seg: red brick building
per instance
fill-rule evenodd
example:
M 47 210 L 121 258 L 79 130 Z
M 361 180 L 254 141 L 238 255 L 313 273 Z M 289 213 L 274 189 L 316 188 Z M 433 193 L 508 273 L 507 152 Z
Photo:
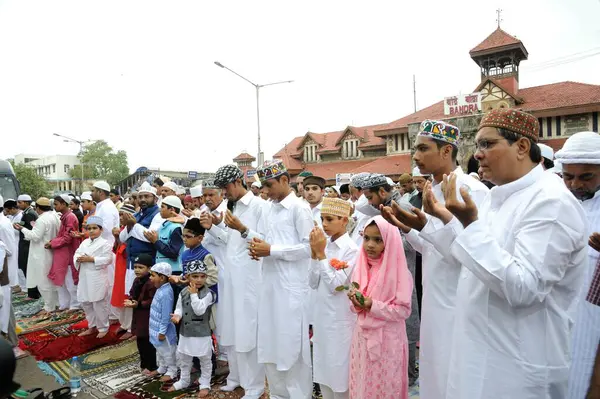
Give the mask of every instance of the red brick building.
M 444 100 L 387 124 L 360 127 L 348 126 L 343 130 L 325 133 L 308 132 L 303 136 L 297 137 L 272 156 L 284 161 L 293 176 L 305 170 L 327 179 L 329 183 L 334 183 L 336 173 L 348 173 L 371 172 L 382 173 L 396 180 L 400 174 L 411 171 L 411 150 L 420 122 L 426 119 L 442 119 L 458 126 L 463 134 L 463 143 L 459 152 L 459 160 L 464 166 L 474 151 L 474 138 L 480 120 L 484 113 L 494 108 L 515 108 L 531 113 L 538 118 L 541 126 L 540 140 L 558 150 L 569 135 L 582 131 L 598 131 L 600 107 L 600 86 L 570 81 L 526 88 L 519 88 L 519 63 L 528 59 L 528 52 L 521 41 L 498 28 L 484 40 L 470 51 L 470 56 L 480 67 L 479 83 L 472 92 L 480 94 L 481 103 L 479 111 L 449 116 L 445 111 Z

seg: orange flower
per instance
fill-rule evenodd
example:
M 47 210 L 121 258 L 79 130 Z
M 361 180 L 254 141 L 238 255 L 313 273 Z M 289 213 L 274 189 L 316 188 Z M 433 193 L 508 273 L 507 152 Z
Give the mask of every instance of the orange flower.
M 335 258 L 330 260 L 330 266 L 337 270 L 341 270 L 345 269 L 349 267 L 348 263 L 344 261 L 341 261 Z

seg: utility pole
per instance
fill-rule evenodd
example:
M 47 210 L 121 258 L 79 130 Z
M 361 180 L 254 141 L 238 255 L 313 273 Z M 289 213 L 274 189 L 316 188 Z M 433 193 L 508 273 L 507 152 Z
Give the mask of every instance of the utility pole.
M 501 14 L 503 10 L 499 8 L 496 10 L 497 16 L 497 21 L 496 19 L 498 30 L 500 27 L 500 25 L 502 21 Z

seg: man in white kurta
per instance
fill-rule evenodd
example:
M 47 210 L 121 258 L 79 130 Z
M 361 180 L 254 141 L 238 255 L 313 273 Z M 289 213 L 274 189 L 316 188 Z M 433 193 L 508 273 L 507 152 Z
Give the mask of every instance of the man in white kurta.
M 15 287 L 19 285 L 18 278 L 18 235 L 15 235 L 15 229 L 14 229 L 11 221 L 6 217 L 2 211 L 0 211 L 0 241 L 4 242 L 6 248 L 6 252 L 8 267 L 8 275 L 10 283 L 9 282 L 10 287 Z M 0 206 L 4 205 L 4 200 L 0 194 Z
M 262 278 L 261 271 L 262 261 L 252 260 L 248 253 L 248 244 L 242 233 L 247 235 L 249 231 L 257 231 L 259 221 L 268 206 L 260 197 L 245 189 L 242 184 L 243 173 L 236 165 L 226 165 L 217 170 L 214 183 L 224 189 L 225 195 L 230 204 L 233 204 L 233 212 L 226 213 L 224 218 L 229 224 L 229 228 L 223 229 L 221 225 L 204 225 L 207 230 L 205 242 L 209 239 L 215 244 L 224 249 L 224 276 L 219 278 L 219 317 L 221 344 L 228 352 L 229 372 L 226 386 L 220 390 L 230 391 L 241 385 L 248 399 L 258 399 L 264 391 L 265 370 L 263 365 L 258 363 L 257 352 L 258 300 Z
M 28 257 L 27 284 L 27 288 L 37 287 L 44 301 L 44 310 L 48 312 L 55 311 L 58 305 L 58 293 L 55 285 L 47 277 L 52 265 L 53 255 L 52 251 L 44 248 L 44 244 L 52 240 L 57 234 L 60 224 L 60 220 L 50 208 L 50 202 L 48 198 L 42 197 L 36 200 L 36 210 L 39 216 L 31 230 L 30 230 L 19 225 L 15 227 L 23 234 L 25 240 L 30 241 L 30 245 Z
M 568 138 L 561 150 L 556 153 L 556 161 L 562 166 L 564 182 L 574 195 L 580 200 L 588 221 L 586 235 L 590 240 L 590 244 L 597 242 L 600 236 L 600 136 L 594 132 L 582 132 L 575 134 Z M 600 247 L 589 245 L 587 249 L 588 256 L 583 283 L 579 295 L 573 330 L 572 353 L 572 361 L 569 379 L 569 399 L 578 399 L 585 398 L 589 386 L 595 359 L 596 349 L 600 340 L 600 307 L 589 300 L 588 295 L 593 277 L 598 264 Z
M 303 199 L 297 197 L 289 184 L 289 174 L 281 161 L 261 167 L 257 172 L 262 184 L 269 189 L 269 196 L 273 201 L 268 210 L 260 220 L 258 233 L 264 235 L 264 239 L 250 236 L 250 254 L 256 258 L 263 258 L 262 273 L 262 284 L 260 288 L 258 322 L 258 361 L 264 364 L 271 394 L 275 398 L 305 399 L 310 397 L 312 393 L 310 346 L 309 342 L 307 316 L 308 300 L 308 276 L 310 257 L 309 235 L 314 225 L 309 206 Z
M 450 247 L 452 255 L 462 266 L 456 297 L 454 332 L 446 399 L 493 399 L 508 398 L 531 399 L 561 399 L 566 397 L 570 358 L 569 342 L 572 323 L 572 309 L 581 285 L 586 263 L 586 218 L 582 207 L 561 181 L 542 170 L 539 149 L 535 144 L 539 136 L 539 124 L 535 117 L 516 110 L 500 109 L 488 112 L 482 120 L 476 138 L 476 154 L 484 179 L 496 184 L 478 209 L 469 197 L 468 190 L 461 190 L 462 202 L 456 199 L 455 175 L 450 178 L 445 191 L 446 207 L 457 217 L 447 226 L 447 233 L 440 245 L 447 245 L 447 236 L 456 236 Z M 465 227 L 461 232 L 454 229 L 456 219 Z

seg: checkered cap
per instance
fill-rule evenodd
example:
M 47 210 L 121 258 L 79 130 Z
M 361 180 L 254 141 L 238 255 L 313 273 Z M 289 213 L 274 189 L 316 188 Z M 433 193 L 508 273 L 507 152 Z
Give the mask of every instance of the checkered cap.
M 243 178 L 243 173 L 239 167 L 233 164 L 229 164 L 221 167 L 216 171 L 215 177 L 213 182 L 215 187 L 221 188 L 225 187 L 229 183 L 234 182 L 235 180 Z M 202 185 L 206 188 L 206 184 Z

